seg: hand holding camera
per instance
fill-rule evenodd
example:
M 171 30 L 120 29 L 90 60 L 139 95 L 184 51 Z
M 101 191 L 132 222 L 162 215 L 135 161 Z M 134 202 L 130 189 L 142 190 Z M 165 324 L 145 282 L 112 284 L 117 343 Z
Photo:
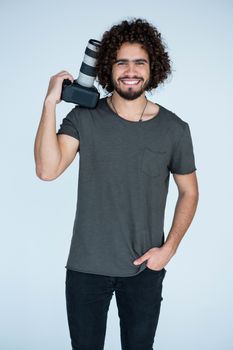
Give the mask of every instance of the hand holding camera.
M 97 53 L 100 43 L 98 40 L 90 39 L 86 48 L 83 61 L 80 70 L 78 78 L 75 81 L 73 77 L 68 71 L 63 71 L 51 77 L 46 97 L 46 99 L 51 101 L 57 104 L 61 102 L 61 100 L 68 102 L 74 103 L 81 106 L 91 108 L 95 108 L 98 102 L 100 94 L 96 88 L 93 84 L 96 77 L 96 63 Z
M 62 99 L 61 100 L 61 95 L 64 82 L 65 80 L 67 84 L 68 82 L 73 83 L 74 79 L 72 75 L 66 71 L 62 71 L 57 74 L 51 77 L 50 80 L 47 92 L 46 97 L 45 99 L 50 101 L 56 104 L 60 103 Z

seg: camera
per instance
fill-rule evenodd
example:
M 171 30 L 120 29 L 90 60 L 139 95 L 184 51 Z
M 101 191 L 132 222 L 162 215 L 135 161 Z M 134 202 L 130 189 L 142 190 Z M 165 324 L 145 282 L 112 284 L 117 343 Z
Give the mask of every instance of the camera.
M 78 77 L 78 78 L 73 81 L 73 83 L 68 79 L 64 79 L 62 86 L 61 99 L 67 102 L 73 103 L 83 107 L 95 108 L 98 102 L 100 95 L 98 91 L 94 85 L 93 86 L 96 76 L 96 63 L 97 53 L 100 45 L 100 41 L 94 39 L 90 39 L 86 48 L 83 60 Z

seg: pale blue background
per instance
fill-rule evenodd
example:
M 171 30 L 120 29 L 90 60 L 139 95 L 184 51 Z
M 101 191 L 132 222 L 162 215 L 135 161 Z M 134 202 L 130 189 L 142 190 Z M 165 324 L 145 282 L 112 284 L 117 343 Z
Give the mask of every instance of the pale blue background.
M 232 158 L 232 65 L 233 59 L 232 42 L 233 10 L 232 1 L 120 1 L 0 1 L 1 69 L 1 233 L 0 350 L 71 350 L 65 306 L 65 266 L 70 244 L 75 211 L 78 175 L 78 157 L 57 181 L 45 182 L 36 177 L 33 151 L 34 141 L 50 77 L 64 69 L 77 77 L 87 42 L 91 38 L 100 39 L 103 32 L 123 19 L 129 19 L 133 16 L 145 18 L 157 27 L 166 41 L 173 64 L 173 75 L 150 98 L 176 113 L 190 125 L 195 151 L 200 197 L 197 213 L 176 254 L 167 266 L 167 274 L 164 281 L 163 302 L 155 343 L 156 350 L 233 350 L 232 275 L 233 215 Z M 105 350 L 120 350 L 120 332 L 116 304 L 113 296 L 108 316 Z M 170 228 L 177 196 L 177 189 L 171 174 L 170 189 L 166 210 L 165 234 Z M 57 107 L 57 125 L 73 106 L 62 101 Z

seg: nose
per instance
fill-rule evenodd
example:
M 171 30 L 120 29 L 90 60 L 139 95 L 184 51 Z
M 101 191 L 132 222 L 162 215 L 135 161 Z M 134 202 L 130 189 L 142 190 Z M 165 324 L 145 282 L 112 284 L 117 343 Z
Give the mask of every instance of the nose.
M 131 75 L 131 74 L 133 75 L 136 71 L 136 65 L 132 62 L 131 62 L 127 64 L 125 72 L 126 72 L 126 73 Z

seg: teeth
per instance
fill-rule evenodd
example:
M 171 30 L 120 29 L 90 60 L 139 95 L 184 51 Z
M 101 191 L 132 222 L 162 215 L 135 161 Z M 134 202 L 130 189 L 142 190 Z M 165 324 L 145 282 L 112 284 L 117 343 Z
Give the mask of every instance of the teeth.
M 138 80 L 122 80 L 123 83 L 129 85 L 133 85 L 138 83 L 140 81 Z

